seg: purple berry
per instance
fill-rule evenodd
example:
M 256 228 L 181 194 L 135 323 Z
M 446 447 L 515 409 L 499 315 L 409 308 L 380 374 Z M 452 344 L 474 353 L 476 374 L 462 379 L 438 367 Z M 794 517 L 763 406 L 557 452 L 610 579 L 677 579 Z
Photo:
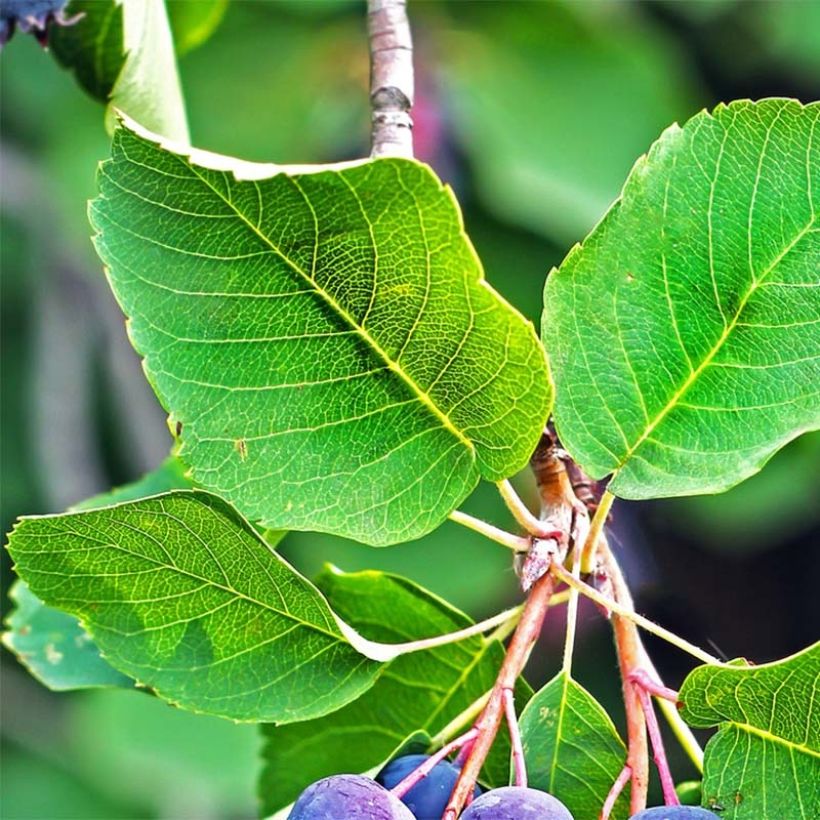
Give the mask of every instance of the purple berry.
M 460 773 L 460 769 L 450 762 L 445 760 L 438 763 L 429 774 L 406 793 L 401 800 L 411 811 L 417 820 L 438 820 L 443 814 L 450 796 Z M 377 781 L 390 790 L 428 759 L 428 755 L 415 754 L 399 757 L 387 764 L 376 777 Z M 481 790 L 476 786 L 474 793 L 475 798 L 481 794 Z
M 54 21 L 61 25 L 69 25 L 78 20 L 82 15 L 76 15 L 71 18 L 65 17 L 65 7 L 68 0 L 0 0 L 0 47 L 10 39 L 17 27 L 24 32 L 30 32 L 44 45 L 46 45 L 49 22 Z
M 461 820 L 573 820 L 573 816 L 561 801 L 549 794 L 534 789 L 521 787 L 504 787 L 487 792 L 474 801 L 461 816 Z
M 373 779 L 361 775 L 343 774 L 324 778 L 307 787 L 302 793 L 288 816 L 288 820 L 414 820 L 411 812 L 395 797 Z
M 662 806 L 645 809 L 629 819 L 631 820 L 714 820 L 718 815 L 704 808 L 693 806 Z

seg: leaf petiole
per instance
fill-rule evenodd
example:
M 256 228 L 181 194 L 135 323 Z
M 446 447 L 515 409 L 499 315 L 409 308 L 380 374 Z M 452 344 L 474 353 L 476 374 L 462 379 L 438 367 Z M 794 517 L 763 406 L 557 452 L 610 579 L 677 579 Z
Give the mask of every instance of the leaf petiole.
M 527 553 L 531 545 L 531 539 L 527 537 L 517 536 L 459 510 L 455 510 L 448 515 L 450 520 L 474 531 L 508 548 L 520 553 Z
M 727 666 L 722 661 L 668 630 L 658 625 L 630 609 L 619 604 L 614 600 L 600 593 L 592 587 L 576 578 L 559 564 L 554 563 L 551 568 L 552 575 L 600 605 L 622 617 L 626 618 L 645 630 L 663 639 L 706 664 L 721 666 Z
M 484 633 L 492 629 L 504 629 L 506 634 L 510 633 L 519 620 L 524 608 L 523 604 L 517 607 L 506 610 L 490 618 L 453 632 L 419 640 L 394 644 L 382 643 L 366 639 L 351 626 L 336 615 L 336 621 L 343 635 L 356 650 L 370 659 L 384 663 L 389 662 L 405 654 L 434 648 L 458 642 Z

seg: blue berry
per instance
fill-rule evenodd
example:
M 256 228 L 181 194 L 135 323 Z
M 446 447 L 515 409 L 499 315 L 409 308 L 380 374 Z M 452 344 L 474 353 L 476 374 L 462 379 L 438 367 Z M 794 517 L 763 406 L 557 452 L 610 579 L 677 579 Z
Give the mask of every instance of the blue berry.
M 75 20 L 65 17 L 64 8 L 68 0 L 0 0 L 0 47 L 9 40 L 18 26 L 22 32 L 31 32 L 42 44 L 46 44 L 48 24 L 53 20 L 62 25 L 69 24 Z
M 406 793 L 401 800 L 411 811 L 417 820 L 440 820 L 461 770 L 449 761 L 440 761 L 427 776 Z M 387 764 L 375 778 L 386 788 L 391 789 L 428 759 L 428 755 L 415 754 L 399 757 Z M 474 793 L 475 798 L 481 794 L 481 790 L 476 786 Z
M 642 811 L 633 816 L 630 820 L 714 820 L 718 815 L 704 808 L 693 806 L 682 806 L 664 806 L 649 808 Z
M 373 779 L 359 775 L 343 774 L 325 778 L 314 783 L 305 789 L 297 800 L 288 816 L 288 820 L 414 820 L 411 812 L 395 797 Z
M 573 816 L 562 802 L 556 798 L 544 792 L 529 788 L 517 787 L 504 787 L 487 792 L 474 801 L 461 816 L 461 820 L 573 820 Z

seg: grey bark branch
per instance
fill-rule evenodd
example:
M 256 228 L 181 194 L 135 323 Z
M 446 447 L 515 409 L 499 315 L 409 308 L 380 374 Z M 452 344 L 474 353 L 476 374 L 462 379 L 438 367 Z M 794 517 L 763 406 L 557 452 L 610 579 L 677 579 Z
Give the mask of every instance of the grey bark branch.
M 406 0 L 368 0 L 368 28 L 370 49 L 371 83 L 370 97 L 372 116 L 371 157 L 413 157 L 412 120 L 409 112 L 413 105 L 414 87 L 412 40 L 406 9 Z

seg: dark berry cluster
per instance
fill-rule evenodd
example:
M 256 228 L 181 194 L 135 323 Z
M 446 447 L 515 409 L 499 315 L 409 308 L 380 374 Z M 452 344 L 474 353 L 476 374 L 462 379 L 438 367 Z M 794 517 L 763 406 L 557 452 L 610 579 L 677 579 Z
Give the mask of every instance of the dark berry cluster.
M 338 775 L 321 780 L 307 787 L 295 804 L 287 820 L 415 820 L 440 820 L 459 774 L 458 766 L 448 761 L 441 761 L 421 780 L 398 799 L 390 791 L 428 759 L 427 755 L 410 755 L 396 758 L 380 772 L 376 780 L 357 775 Z M 559 800 L 543 792 L 528 788 L 506 787 L 482 793 L 476 786 L 472 802 L 460 817 L 465 820 L 573 820 L 571 813 Z
M 454 763 L 444 759 L 399 798 L 390 791 L 430 758 L 426 755 L 407 755 L 395 759 L 385 766 L 375 780 L 361 775 L 335 775 L 316 782 L 305 790 L 294 805 L 287 820 L 441 820 L 460 771 Z M 573 816 L 562 802 L 550 794 L 531 788 L 511 786 L 494 789 L 484 793 L 476 786 L 472 801 L 461 815 L 461 820 L 573 820 Z M 691 806 L 670 806 L 647 809 L 633 816 L 630 820 L 714 820 L 717 815 L 705 809 Z
M 12 36 L 17 28 L 24 32 L 32 34 L 44 47 L 47 43 L 49 26 L 53 21 L 60 25 L 70 25 L 79 20 L 83 15 L 66 16 L 65 7 L 68 0 L 0 0 L 0 46 L 4 45 Z

